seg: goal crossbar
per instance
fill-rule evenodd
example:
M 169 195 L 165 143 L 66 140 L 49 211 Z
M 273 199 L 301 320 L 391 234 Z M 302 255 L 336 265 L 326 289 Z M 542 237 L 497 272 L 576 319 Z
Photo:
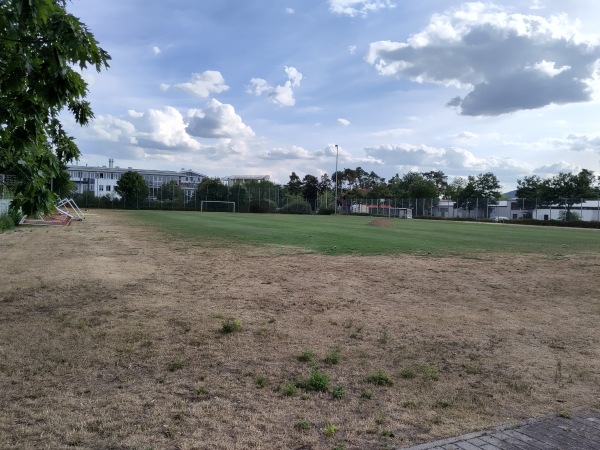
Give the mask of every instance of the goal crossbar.
M 201 201 L 201 213 L 204 209 L 204 204 L 207 203 L 213 203 L 232 204 L 233 206 L 233 213 L 235 213 L 235 209 L 236 207 L 235 202 L 225 201 L 212 201 L 205 200 Z

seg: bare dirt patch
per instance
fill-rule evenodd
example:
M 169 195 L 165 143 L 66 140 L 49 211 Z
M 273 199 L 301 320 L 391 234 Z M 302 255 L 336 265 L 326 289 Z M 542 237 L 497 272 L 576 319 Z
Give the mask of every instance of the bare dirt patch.
M 387 218 L 383 218 L 379 217 L 380 218 L 375 218 L 374 220 L 370 221 L 368 225 L 378 227 L 392 227 L 393 225 L 392 221 L 391 220 Z
M 279 250 L 240 248 L 219 249 L 158 234 L 155 230 L 131 222 L 125 212 L 96 212 L 68 227 L 32 228 L 1 234 L 0 346 L 0 448 L 225 449 L 330 449 L 338 446 L 353 449 L 397 447 L 532 417 L 600 407 L 600 258 L 598 254 L 537 256 L 487 254 L 473 259 L 428 258 L 412 256 L 360 257 L 280 254 Z M 331 381 L 325 391 L 307 389 L 314 367 Z M 229 320 L 237 320 L 242 328 L 226 334 L 222 326 Z

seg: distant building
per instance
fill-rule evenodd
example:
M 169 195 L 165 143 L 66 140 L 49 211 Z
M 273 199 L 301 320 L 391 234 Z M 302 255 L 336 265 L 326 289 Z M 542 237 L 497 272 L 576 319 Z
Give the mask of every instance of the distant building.
M 572 204 L 570 211 L 577 214 L 582 221 L 600 221 L 600 198 L 595 200 L 584 200 L 583 202 Z M 533 209 L 531 214 L 533 219 L 540 220 L 557 220 L 561 219 L 561 210 L 563 214 L 566 210 L 565 206 L 561 207 L 557 205 L 550 205 L 548 206 L 541 206 L 538 208 Z
M 255 181 L 261 182 L 264 181 L 269 181 L 270 177 L 269 175 L 232 175 L 221 178 L 221 181 L 226 185 L 230 187 L 238 183 L 243 183 Z
M 97 197 L 108 196 L 115 198 L 119 198 L 119 196 L 115 191 L 116 184 L 123 174 L 129 171 L 133 171 L 141 174 L 148 185 L 150 198 L 157 198 L 159 187 L 174 180 L 182 189 L 187 200 L 193 196 L 197 186 L 206 176 L 206 175 L 190 170 L 183 169 L 179 172 L 166 170 L 155 170 L 127 168 L 121 168 L 114 165 L 114 161 L 111 157 L 108 166 L 68 166 L 68 171 L 72 181 L 75 185 L 75 193 L 80 194 L 91 192 Z

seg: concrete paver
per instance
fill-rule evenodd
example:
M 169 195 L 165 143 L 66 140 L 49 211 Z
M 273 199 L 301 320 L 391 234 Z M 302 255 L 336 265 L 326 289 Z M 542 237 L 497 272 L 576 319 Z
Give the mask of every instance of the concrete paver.
M 544 450 L 600 450 L 600 412 L 585 414 L 578 414 L 571 418 L 558 417 L 543 419 L 533 419 L 516 426 L 498 428 L 449 438 L 405 448 L 404 450 Z

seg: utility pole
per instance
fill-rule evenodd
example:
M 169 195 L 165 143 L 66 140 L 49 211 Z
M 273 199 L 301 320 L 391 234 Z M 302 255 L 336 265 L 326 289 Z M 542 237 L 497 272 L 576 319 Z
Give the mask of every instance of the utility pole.
M 338 208 L 338 204 L 337 206 L 338 198 L 338 181 L 339 183 L 338 176 L 338 159 L 339 151 L 338 144 L 335 144 L 336 152 L 335 176 L 336 180 L 335 181 L 335 213 L 337 216 Z

